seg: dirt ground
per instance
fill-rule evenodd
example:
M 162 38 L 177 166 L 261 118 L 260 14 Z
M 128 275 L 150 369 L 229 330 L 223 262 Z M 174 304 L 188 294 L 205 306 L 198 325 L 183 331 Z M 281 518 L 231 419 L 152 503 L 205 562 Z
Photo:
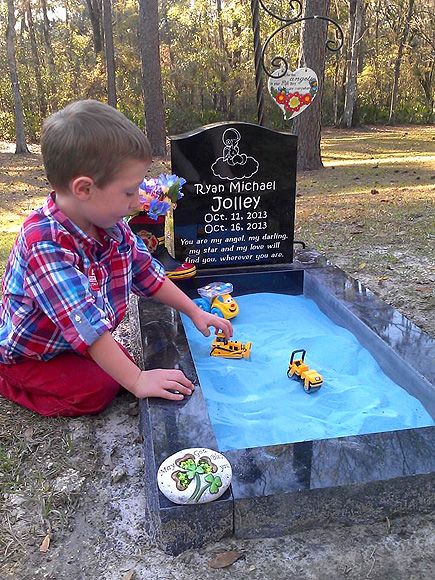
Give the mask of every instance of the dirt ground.
M 344 527 L 332 523 L 327 529 L 299 532 L 283 538 L 248 540 L 228 538 L 199 550 L 192 550 L 173 558 L 154 548 L 144 531 L 143 461 L 138 430 L 137 402 L 129 394 L 123 394 L 100 417 L 46 420 L 0 399 L 0 578 L 23 580 L 73 580 L 103 578 L 108 580 L 209 578 L 296 579 L 428 579 L 433 577 L 435 539 L 433 514 L 393 515 L 375 524 Z M 358 279 L 434 337 L 435 139 L 432 127 L 408 128 L 368 128 L 358 131 L 325 131 L 322 148 L 326 169 L 299 175 L 295 237 L 324 252 L 333 262 Z M 0 146 L 1 175 L 0 188 L 0 261 L 4 261 L 22 218 L 46 197 L 47 187 L 36 145 L 31 156 L 16 158 L 9 144 Z M 211 568 L 216 554 L 235 550 L 240 558 L 226 569 Z M 118 337 L 129 346 L 128 319 L 118 330 Z M 150 171 L 154 174 L 170 169 L 168 163 L 158 160 Z

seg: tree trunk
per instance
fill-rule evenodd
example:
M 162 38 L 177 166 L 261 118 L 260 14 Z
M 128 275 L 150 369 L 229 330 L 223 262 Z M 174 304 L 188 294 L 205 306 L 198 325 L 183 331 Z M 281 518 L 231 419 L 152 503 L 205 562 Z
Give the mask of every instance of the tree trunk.
M 398 92 L 399 85 L 400 71 L 404 47 L 407 41 L 409 32 L 411 19 L 413 14 L 414 0 L 408 0 L 408 7 L 406 19 L 404 23 L 403 31 L 400 38 L 397 56 L 395 61 L 392 93 L 390 102 L 389 123 L 394 123 Z
M 153 154 L 161 156 L 166 156 L 166 143 L 165 116 L 160 63 L 158 26 L 158 0 L 139 0 L 139 40 L 142 68 L 142 88 L 144 100 L 144 106 L 146 129 L 147 136 L 150 142 Z
M 426 120 L 429 123 L 433 123 L 434 119 L 435 109 L 435 97 L 433 89 L 433 81 L 435 74 L 435 61 L 432 61 L 431 68 L 422 72 L 421 76 L 417 77 L 423 90 L 425 97 L 426 104 L 428 109 L 428 116 Z
M 333 110 L 334 126 L 338 126 L 338 117 L 339 117 L 338 113 L 340 97 L 341 91 L 340 92 L 341 86 L 339 81 L 340 75 L 340 63 L 339 56 L 337 53 L 336 57 L 334 71 L 334 91 Z
M 310 170 L 323 168 L 320 149 L 321 129 L 321 111 L 325 62 L 325 57 L 327 34 L 327 22 L 315 19 L 302 22 L 301 31 L 301 48 L 299 66 L 305 66 L 314 70 L 318 76 L 319 84 L 318 93 L 310 106 L 300 115 L 293 120 L 293 131 L 298 137 L 298 170 Z M 303 16 L 328 16 L 329 8 L 329 0 L 307 0 Z
M 345 90 L 345 100 L 343 113 L 342 117 L 341 126 L 348 128 L 353 126 L 354 111 L 357 98 L 357 81 L 360 44 L 362 34 L 363 16 L 364 5 L 362 0 L 350 0 L 349 21 L 349 31 L 351 42 L 349 60 L 347 68 L 347 74 Z
M 95 56 L 97 57 L 101 54 L 103 45 L 102 34 L 101 16 L 102 12 L 101 1 L 103 0 L 86 0 L 88 8 L 93 34 L 93 39 Z
M 169 66 L 171 69 L 171 73 L 175 76 L 174 66 L 176 66 L 177 60 L 174 56 L 172 46 L 172 33 L 169 24 L 168 7 L 167 0 L 161 0 L 161 17 L 163 25 L 163 38 L 162 40 L 165 44 L 167 48 L 169 57 Z
M 222 20 L 222 0 L 216 0 L 218 33 L 218 42 L 220 57 L 219 69 L 220 85 L 218 89 L 218 110 L 224 115 L 226 115 L 228 110 L 228 97 L 227 84 L 229 72 L 228 53 L 225 41 L 225 38 Z
M 36 40 L 35 29 L 30 0 L 26 0 L 26 10 L 28 26 L 34 72 L 35 76 L 40 117 L 45 118 L 47 114 L 47 104 L 45 96 L 45 89 L 43 85 L 41 73 L 41 62 L 39 56 L 38 48 Z
M 43 35 L 45 48 L 45 52 L 48 65 L 49 77 L 49 88 L 50 92 L 49 99 L 49 105 L 51 110 L 55 109 L 57 108 L 56 89 L 56 82 L 55 84 L 56 73 L 53 50 L 50 37 L 50 22 L 48 18 L 46 0 L 41 0 L 41 6 L 43 18 Z
M 105 43 L 106 69 L 107 73 L 107 84 L 108 104 L 115 108 L 117 107 L 116 82 L 113 38 L 112 15 L 112 4 L 111 0 L 103 0 L 103 19 Z
M 18 80 L 15 47 L 15 10 L 13 0 L 7 0 L 8 14 L 8 21 L 6 35 L 8 65 L 10 74 L 14 103 L 14 108 L 16 135 L 16 147 L 15 154 L 29 153 L 25 138 L 24 117 L 21 97 Z

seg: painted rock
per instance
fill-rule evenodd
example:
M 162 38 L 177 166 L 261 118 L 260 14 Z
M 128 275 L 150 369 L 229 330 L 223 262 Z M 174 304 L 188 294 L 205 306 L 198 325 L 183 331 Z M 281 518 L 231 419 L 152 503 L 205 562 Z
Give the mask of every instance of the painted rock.
M 170 456 L 160 465 L 157 475 L 157 481 L 160 490 L 168 499 L 177 504 L 190 504 L 210 502 L 220 497 L 227 489 L 231 483 L 232 471 L 229 461 L 219 452 L 205 448 L 191 448 L 182 450 Z

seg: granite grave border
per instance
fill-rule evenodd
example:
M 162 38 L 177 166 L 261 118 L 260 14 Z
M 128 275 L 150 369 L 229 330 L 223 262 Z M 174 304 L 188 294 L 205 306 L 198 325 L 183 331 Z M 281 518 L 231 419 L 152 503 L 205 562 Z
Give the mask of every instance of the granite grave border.
M 151 300 L 132 300 L 130 316 L 135 357 L 143 368 L 179 367 L 198 385 L 193 395 L 179 404 L 155 399 L 140 401 L 140 427 L 144 442 L 146 503 L 148 534 L 162 550 L 172 554 L 199 547 L 231 534 L 243 538 L 280 535 L 337 521 L 345 524 L 377 521 L 388 516 L 418 511 L 429 512 L 435 507 L 433 488 L 435 480 L 435 427 L 430 427 L 229 451 L 224 453 L 234 469 L 232 485 L 221 498 L 208 504 L 182 506 L 173 504 L 158 491 L 156 476 L 157 469 L 164 459 L 183 448 L 202 446 L 219 451 L 179 314 Z M 337 323 L 347 327 L 377 359 L 384 371 L 421 401 L 429 412 L 435 414 L 435 376 L 431 362 L 435 356 L 435 340 L 377 297 L 359 282 L 320 257 L 312 260 L 308 252 L 301 252 L 301 261 L 275 268 L 268 266 L 227 271 L 210 270 L 185 283 L 184 288 L 188 293 L 211 280 L 225 277 L 246 280 L 246 274 L 256 276 L 257 283 L 268 281 L 277 291 L 282 283 L 290 293 L 305 293 L 316 300 L 320 308 Z M 246 291 L 242 282 L 238 289 L 242 294 Z

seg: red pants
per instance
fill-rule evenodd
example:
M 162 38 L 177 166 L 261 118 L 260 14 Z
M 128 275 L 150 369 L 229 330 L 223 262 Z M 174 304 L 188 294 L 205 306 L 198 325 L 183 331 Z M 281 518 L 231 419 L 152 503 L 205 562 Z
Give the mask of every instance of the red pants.
M 0 364 L 0 395 L 43 416 L 77 416 L 100 413 L 113 401 L 121 386 L 106 373 L 90 358 L 73 353 L 66 353 L 57 356 L 48 361 L 41 361 L 29 359 L 12 365 Z M 121 344 L 120 346 L 131 359 L 132 357 Z

